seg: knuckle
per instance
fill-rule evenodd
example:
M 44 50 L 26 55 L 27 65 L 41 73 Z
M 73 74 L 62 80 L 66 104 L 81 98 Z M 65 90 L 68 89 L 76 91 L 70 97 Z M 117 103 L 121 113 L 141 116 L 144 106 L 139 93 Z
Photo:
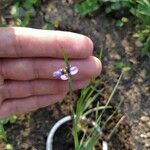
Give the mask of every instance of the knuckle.
M 10 84 L 6 83 L 8 84 L 5 84 L 4 93 L 4 97 L 7 98 L 11 98 L 12 94 L 12 93 L 11 89 Z
M 28 82 L 29 87 L 30 91 L 30 96 L 35 95 L 36 94 L 35 89 L 36 88 L 34 82 Z
M 5 97 L 4 94 L 4 90 L 3 86 L 4 88 L 3 84 L 1 87 L 0 85 L 0 106 L 1 104 L 5 98 L 3 97 Z
M 0 77 L 2 75 L 3 71 L 3 65 L 2 67 L 3 63 L 4 62 L 0 61 Z
M 22 45 L 20 41 L 20 37 L 16 31 L 14 37 L 15 35 L 15 37 L 12 42 L 13 51 L 16 57 L 20 57 L 21 55 Z
M 0 86 L 3 86 L 4 84 L 4 79 L 2 75 L 0 75 Z
M 8 106 L 9 114 L 14 115 L 15 113 L 19 113 L 20 112 L 20 108 L 18 105 L 17 106 L 15 101 L 12 101 L 10 106 L 9 104 Z M 9 103 L 9 102 L 8 101 L 8 103 Z
M 3 79 L 4 71 L 4 63 L 1 59 L 0 61 L 0 86 L 1 84 L 1 80 Z
M 39 78 L 39 74 L 38 65 L 36 65 L 36 60 L 32 59 L 32 69 L 34 78 L 37 79 Z
M 4 83 L 4 79 L 7 78 L 9 69 L 8 70 L 8 66 L 5 60 L 3 59 L 1 59 L 0 62 L 0 85 L 3 85 Z
M 32 106 L 29 108 L 27 109 L 29 110 L 32 111 L 30 110 L 35 110 L 41 107 L 43 103 L 43 102 L 38 99 L 42 99 L 43 96 L 32 96 L 27 99 L 32 101 Z
M 0 94 L 0 107 L 3 101 L 3 99 L 2 98 Z

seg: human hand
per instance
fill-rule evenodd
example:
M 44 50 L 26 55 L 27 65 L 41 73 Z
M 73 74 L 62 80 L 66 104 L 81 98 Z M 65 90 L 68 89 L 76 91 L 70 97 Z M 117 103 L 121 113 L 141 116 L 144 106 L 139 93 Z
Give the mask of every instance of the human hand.
M 1 28 L 0 31 L 0 118 L 19 113 L 23 113 L 41 108 L 60 101 L 64 98 L 68 91 L 68 86 L 67 81 L 63 81 L 59 79 L 53 78 L 53 72 L 61 68 L 64 68 L 65 66 L 61 49 L 63 48 L 67 54 L 69 58 L 69 62 L 72 66 L 76 66 L 79 68 L 79 72 L 73 76 L 72 80 L 72 84 L 73 90 L 81 89 L 88 84 L 91 78 L 99 75 L 101 71 L 101 63 L 97 58 L 92 56 L 93 44 L 91 40 L 85 36 L 69 32 L 57 31 L 51 31 L 41 30 L 26 28 Z

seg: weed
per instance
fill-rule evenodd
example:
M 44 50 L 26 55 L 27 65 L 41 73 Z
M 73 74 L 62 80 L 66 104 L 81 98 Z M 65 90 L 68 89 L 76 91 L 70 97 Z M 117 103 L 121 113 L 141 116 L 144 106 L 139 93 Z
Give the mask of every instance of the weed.
M 100 105 L 97 101 L 98 97 L 99 97 L 103 90 L 103 89 L 98 90 L 96 85 L 95 83 L 93 87 L 92 84 L 82 90 L 79 98 L 75 105 L 75 108 L 72 108 L 73 116 L 73 127 L 72 132 L 74 140 L 74 144 L 75 150 L 92 150 L 95 146 L 99 140 L 102 140 L 102 135 L 105 128 L 108 122 L 113 116 L 116 112 L 115 110 L 107 119 L 103 124 L 102 119 L 102 117 L 106 109 L 111 109 L 110 102 L 112 98 L 116 91 L 123 74 L 123 73 L 127 70 L 122 67 L 122 72 L 118 80 L 118 81 L 112 91 L 105 105 Z M 70 97 L 72 97 L 72 83 L 71 74 L 68 79 L 68 82 Z M 68 68 L 70 66 L 67 55 L 63 49 L 64 58 L 64 62 Z M 122 121 L 119 121 L 112 131 L 109 137 L 113 134 L 114 131 L 120 123 Z M 102 56 L 102 50 L 101 48 L 100 55 L 100 59 Z M 93 103 L 96 103 L 96 106 L 93 105 Z M 120 105 L 119 103 L 117 111 L 118 110 Z
M 150 54 L 150 25 L 146 26 L 144 26 L 140 27 L 140 30 L 138 31 L 136 31 L 138 32 L 133 35 L 134 37 L 139 39 L 140 40 L 144 42 L 144 46 L 142 50 L 142 56 L 147 55 L 149 52 Z
M 27 0 L 25 1 L 18 1 L 14 4 L 12 5 L 11 10 L 11 14 L 14 18 L 15 20 L 16 26 L 20 26 L 23 27 L 28 25 L 32 16 L 35 16 L 36 12 L 35 9 L 38 5 L 38 1 L 36 0 Z
M 123 70 L 129 71 L 131 68 L 129 64 L 128 65 L 120 61 L 116 61 L 118 62 L 114 62 L 114 66 L 117 67 L 115 68 L 121 71 L 125 71 Z
M 100 105 L 98 101 L 97 103 L 97 99 L 102 92 L 104 90 L 96 90 L 95 92 L 96 87 L 91 86 L 91 85 L 87 87 L 81 91 L 81 95 L 75 107 L 74 113 L 73 126 L 73 133 L 75 148 L 77 150 L 90 150 L 94 148 L 98 141 L 98 140 L 102 140 L 102 136 L 103 130 L 106 126 L 108 121 L 111 119 L 114 114 L 107 119 L 105 123 L 102 123 L 102 117 L 106 109 L 110 109 L 113 108 L 109 105 L 112 98 L 117 88 L 123 74 L 124 73 L 122 73 L 119 79 L 110 96 L 107 101 L 107 103 L 103 106 Z M 82 132 L 83 134 L 83 135 L 81 139 L 79 138 Z M 96 101 L 96 106 L 93 105 Z M 95 116 L 91 118 L 92 117 L 89 116 Z M 93 120 L 92 118 L 94 118 L 96 118 Z
M 130 8 L 132 4 L 134 4 L 133 0 L 85 0 L 80 3 L 76 4 L 75 5 L 75 11 L 81 15 L 82 16 L 86 16 L 88 14 L 93 12 L 98 9 L 102 9 L 103 7 L 106 9 L 104 9 L 106 13 L 110 13 L 114 11 L 119 10 L 123 8 Z
M 6 144 L 5 149 L 6 150 L 13 150 L 13 146 L 10 144 Z
M 150 53 L 150 1 L 148 0 L 136 0 L 136 4 L 137 4 L 135 7 L 130 9 L 131 13 L 136 16 L 139 20 L 141 24 L 140 29 L 137 33 L 136 36 L 137 37 L 144 42 L 145 42 L 144 44 L 144 48 L 142 50 L 142 55 L 148 55 L 146 54 Z
M 100 8 L 100 7 L 102 3 L 101 1 L 97 0 L 86 0 L 82 2 L 83 3 L 77 4 L 75 5 L 75 9 L 77 13 L 78 12 L 81 16 L 84 16 Z
M 4 139 L 3 140 L 7 141 L 7 134 L 4 128 L 4 126 L 8 123 L 15 123 L 17 118 L 16 116 L 10 116 L 12 117 L 8 117 L 4 119 L 0 119 L 0 139 Z
M 123 27 L 127 22 L 128 24 L 128 18 L 126 17 L 122 17 L 121 19 L 116 22 L 116 26 L 119 27 Z
M 140 27 L 138 33 L 137 31 L 136 38 L 137 36 L 140 40 L 142 38 L 143 43 L 144 41 L 144 47 L 142 50 L 142 55 L 147 55 L 150 51 L 150 1 L 148 0 L 85 0 L 75 5 L 75 11 L 81 15 L 81 16 L 85 16 L 90 13 L 91 13 L 98 9 L 104 9 L 106 13 L 110 13 L 115 11 L 119 11 L 124 8 L 127 8 L 128 12 L 129 12 L 133 15 L 138 19 L 140 23 Z M 128 20 L 127 18 L 123 16 L 121 19 L 117 21 L 116 26 L 120 27 L 124 26 L 124 24 L 128 22 Z

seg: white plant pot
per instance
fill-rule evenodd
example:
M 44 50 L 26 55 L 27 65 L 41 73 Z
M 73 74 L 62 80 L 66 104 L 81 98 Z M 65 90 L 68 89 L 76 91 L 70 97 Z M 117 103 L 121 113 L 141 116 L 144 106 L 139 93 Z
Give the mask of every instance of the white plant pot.
M 72 117 L 71 116 L 67 116 L 63 118 L 56 122 L 55 124 L 50 131 L 47 138 L 46 145 L 46 150 L 53 150 L 53 139 L 56 132 L 59 128 L 61 126 L 65 123 L 70 121 L 71 119 L 72 121 Z M 106 141 L 103 141 L 102 145 L 103 149 L 104 150 L 108 150 L 108 145 Z

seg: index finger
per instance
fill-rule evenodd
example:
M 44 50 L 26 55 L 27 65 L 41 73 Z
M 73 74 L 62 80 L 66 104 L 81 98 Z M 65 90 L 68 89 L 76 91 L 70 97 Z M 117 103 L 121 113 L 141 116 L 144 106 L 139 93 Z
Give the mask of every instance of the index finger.
M 93 44 L 91 40 L 86 36 L 79 34 L 70 32 L 60 31 L 32 29 L 30 28 L 10 27 L 8 28 L 1 28 L 0 31 L 0 57 L 4 58 L 7 57 L 15 57 L 13 58 L 22 57 L 48 57 L 59 58 L 63 58 L 62 49 L 62 47 L 70 58 L 86 58 L 92 55 L 93 48 Z

